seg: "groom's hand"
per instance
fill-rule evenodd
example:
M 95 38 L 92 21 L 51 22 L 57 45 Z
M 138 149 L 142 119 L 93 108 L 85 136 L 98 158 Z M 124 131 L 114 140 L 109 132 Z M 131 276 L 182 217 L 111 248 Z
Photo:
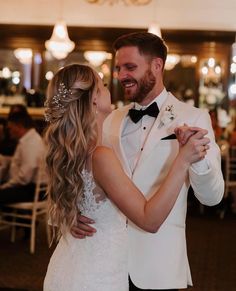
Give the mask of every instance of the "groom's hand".
M 77 223 L 76 224 L 72 226 L 71 231 L 72 236 L 76 238 L 81 239 L 85 238 L 87 236 L 93 236 L 94 233 L 96 233 L 96 229 L 91 226 L 90 224 L 96 223 L 91 219 L 82 215 L 78 215 L 77 219 Z

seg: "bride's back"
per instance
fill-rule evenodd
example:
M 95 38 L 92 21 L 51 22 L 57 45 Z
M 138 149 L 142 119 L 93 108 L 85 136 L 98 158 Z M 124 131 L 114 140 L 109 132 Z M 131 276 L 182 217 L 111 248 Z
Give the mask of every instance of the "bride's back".
M 61 238 L 49 264 L 47 273 L 44 284 L 44 291 L 86 291 L 124 291 L 128 290 L 127 251 L 127 242 L 126 219 L 116 206 L 108 199 L 103 191 L 95 182 L 92 173 L 86 170 L 82 170 L 82 175 L 84 183 L 84 187 L 82 199 L 78 205 L 82 215 L 89 217 L 95 221 L 94 227 L 98 231 L 91 237 L 87 237 L 84 239 L 76 239 L 68 232 L 65 238 Z

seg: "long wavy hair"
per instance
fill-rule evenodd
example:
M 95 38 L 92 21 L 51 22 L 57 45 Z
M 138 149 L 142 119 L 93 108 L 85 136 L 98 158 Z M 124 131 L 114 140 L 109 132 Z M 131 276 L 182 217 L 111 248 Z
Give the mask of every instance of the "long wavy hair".
M 75 222 L 79 210 L 78 206 L 82 196 L 83 186 L 83 181 L 81 173 L 87 161 L 96 145 L 97 137 L 97 131 L 95 117 L 95 113 L 93 107 L 92 96 L 97 87 L 97 79 L 94 71 L 89 67 L 84 65 L 74 64 L 60 69 L 49 83 L 47 91 L 47 99 L 45 103 L 45 115 L 46 119 L 49 123 L 45 131 L 44 136 L 47 148 L 46 161 L 49 178 L 48 194 L 50 199 L 49 216 L 53 226 L 56 226 L 57 231 L 57 239 L 61 234 L 63 235 L 68 231 Z

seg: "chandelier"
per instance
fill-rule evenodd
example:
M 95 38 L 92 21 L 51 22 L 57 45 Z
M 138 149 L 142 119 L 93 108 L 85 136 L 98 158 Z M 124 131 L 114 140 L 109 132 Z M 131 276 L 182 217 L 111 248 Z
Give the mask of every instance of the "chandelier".
M 165 70 L 172 70 L 180 61 L 180 56 L 176 54 L 168 54 L 166 60 L 165 66 Z
M 32 49 L 28 48 L 19 48 L 15 50 L 14 49 L 14 54 L 16 58 L 21 62 L 19 63 L 26 64 L 31 64 L 32 60 L 32 58 L 33 54 Z
M 67 27 L 65 22 L 61 20 L 55 24 L 51 38 L 45 42 L 46 49 L 57 59 L 63 59 L 73 50 L 75 46 L 74 42 L 69 39 Z
M 103 51 L 85 51 L 84 56 L 87 61 L 91 64 L 96 67 L 100 66 L 107 58 L 109 54 L 107 52 Z
M 118 4 L 119 2 L 123 2 L 123 4 L 128 5 L 145 5 L 149 4 L 152 0 L 86 0 L 88 3 L 93 4 L 101 4 L 108 3 L 110 5 Z

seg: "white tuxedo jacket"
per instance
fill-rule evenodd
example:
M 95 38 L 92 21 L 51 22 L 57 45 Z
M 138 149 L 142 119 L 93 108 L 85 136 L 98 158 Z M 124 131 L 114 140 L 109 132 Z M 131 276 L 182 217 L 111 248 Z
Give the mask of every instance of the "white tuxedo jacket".
M 199 109 L 181 102 L 169 93 L 150 132 L 132 178 L 128 162 L 126 158 L 121 140 L 121 135 L 125 118 L 132 104 L 116 110 L 106 119 L 104 126 L 104 145 L 111 147 L 119 158 L 125 171 L 144 195 L 148 198 L 159 188 L 163 180 L 166 176 L 178 152 L 178 143 L 176 139 L 171 139 L 161 140 L 161 139 L 174 133 L 174 128 L 179 125 L 185 123 L 190 126 L 197 126 L 208 130 L 208 135 L 211 139 L 210 148 L 207 154 L 207 161 L 210 168 L 203 174 L 199 174 L 190 167 L 189 176 L 186 180 L 181 190 L 177 200 L 173 208 L 156 234 L 146 232 L 139 228 L 129 221 L 128 226 L 129 248 L 129 255 L 128 260 L 130 277 L 136 286 L 143 289 L 158 289 L 185 288 L 192 283 L 186 248 L 185 225 L 187 206 L 187 195 L 190 184 L 200 202 L 206 205 L 214 205 L 220 202 L 223 196 L 224 188 L 224 183 L 221 171 L 220 154 L 219 148 L 216 144 L 209 114 L 204 110 Z M 176 118 L 166 125 L 160 126 L 162 113 L 168 105 L 173 105 L 173 110 L 176 114 Z

